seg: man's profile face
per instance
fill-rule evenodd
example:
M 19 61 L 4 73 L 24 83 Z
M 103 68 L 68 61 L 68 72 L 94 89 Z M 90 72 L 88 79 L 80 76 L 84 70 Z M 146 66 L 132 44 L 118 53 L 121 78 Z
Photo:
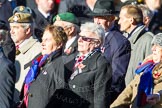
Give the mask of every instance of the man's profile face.
M 94 23 L 101 25 L 107 32 L 107 29 L 109 29 L 111 21 L 107 18 L 109 17 L 106 18 L 101 16 L 98 16 L 94 17 Z
M 26 36 L 26 29 L 24 29 L 22 25 L 19 23 L 10 23 L 10 30 L 11 38 L 13 39 L 14 43 L 18 44 L 25 40 Z
M 130 33 L 131 32 L 130 29 L 131 26 L 130 19 L 127 14 L 127 9 L 123 9 L 120 11 L 118 24 L 120 25 L 120 30 L 122 31 L 126 31 L 124 32 Z

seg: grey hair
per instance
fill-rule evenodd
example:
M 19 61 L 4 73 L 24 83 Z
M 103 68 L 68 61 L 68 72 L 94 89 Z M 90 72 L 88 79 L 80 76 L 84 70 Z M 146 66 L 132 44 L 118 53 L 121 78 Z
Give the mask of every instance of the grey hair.
M 141 4 L 139 4 L 138 7 L 142 10 L 143 16 L 144 17 L 149 17 L 151 20 L 153 16 L 154 15 L 152 11 L 145 5 Z
M 160 33 L 156 34 L 153 38 L 153 39 L 151 43 L 153 45 L 158 45 L 162 47 L 162 33 Z
M 76 29 L 74 31 L 74 35 L 77 35 L 80 31 L 80 29 L 78 25 L 72 23 L 68 23 L 67 25 L 66 23 L 66 27 L 74 27 Z
M 33 33 L 34 29 L 33 28 L 33 23 L 21 23 L 21 26 L 25 29 L 26 29 L 30 28 L 32 33 Z
M 80 31 L 86 31 L 91 32 L 96 34 L 96 36 L 98 36 L 101 42 L 101 45 L 103 43 L 105 35 L 105 32 L 102 26 L 99 25 L 92 22 L 87 22 L 84 24 L 82 24 L 80 29 L 82 30 Z

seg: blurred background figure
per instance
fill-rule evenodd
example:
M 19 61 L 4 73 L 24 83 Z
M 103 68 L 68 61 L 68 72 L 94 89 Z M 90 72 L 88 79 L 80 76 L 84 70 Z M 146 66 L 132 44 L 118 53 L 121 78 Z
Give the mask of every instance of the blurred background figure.
M 43 34 L 44 29 L 48 24 L 52 24 L 52 19 L 57 13 L 58 12 L 54 12 L 55 2 L 55 0 L 36 0 L 37 9 L 36 7 L 33 11 L 34 25 L 34 32 L 35 36 L 39 39 L 40 42 L 41 40 L 41 38 Z
M 153 13 L 153 16 L 150 23 L 148 27 L 150 31 L 154 33 L 155 34 L 162 32 L 162 19 L 161 21 L 162 17 L 162 0 L 145 0 L 145 3 L 148 7 Z
M 11 15 L 12 17 L 12 7 L 9 1 L 7 0 L 0 0 L 0 11 L 1 15 L 0 16 L 0 20 L 2 20 L 6 22 L 7 26 L 8 28 L 9 26 L 8 19 Z M 7 7 L 7 8 L 6 9 L 6 7 Z
M 0 30 L 1 30 L 5 31 L 3 32 L 4 34 L 2 35 L 5 35 L 5 39 L 2 45 L 0 46 L 3 47 L 3 51 L 6 57 L 14 63 L 15 61 L 16 52 L 16 48 L 14 43 L 12 39 L 11 38 L 9 30 L 6 23 L 4 21 L 0 20 Z
M 146 5 L 140 4 L 137 6 L 142 10 L 143 16 L 143 22 L 146 27 L 146 30 L 149 31 L 149 27 L 148 29 L 150 23 L 152 19 L 154 14 L 153 13 Z
M 17 6 L 23 6 L 21 5 L 25 6 L 30 7 L 32 10 L 36 8 L 36 2 L 35 1 L 37 0 L 16 0 L 17 2 Z
M 31 65 L 32 60 L 37 56 L 40 54 L 41 48 L 40 50 L 41 45 L 39 41 L 33 37 L 33 20 L 31 14 L 27 13 L 22 13 L 18 12 L 13 15 L 13 16 L 9 18 L 10 25 L 10 29 L 11 37 L 13 40 L 15 44 L 16 48 L 16 59 L 15 63 L 16 69 L 16 82 L 15 89 L 14 100 L 15 102 L 19 102 L 19 93 L 22 87 L 24 79 Z
M 6 57 L 4 53 L 3 48 L 4 41 L 5 41 L 7 37 L 5 36 L 8 36 L 8 31 L 6 29 L 7 26 L 5 24 L 1 24 L 4 22 L 0 21 L 0 66 L 1 64 L 0 69 L 0 107 L 3 108 L 12 108 L 13 106 L 13 101 L 14 91 L 16 76 L 16 72 L 15 67 L 13 61 L 11 61 Z M 12 49 L 11 47 L 10 51 Z
M 80 24 L 84 23 L 88 21 L 92 21 L 92 18 L 87 15 L 90 11 L 89 7 L 88 6 L 89 5 L 93 7 L 92 5 L 94 4 L 96 0 L 61 0 L 59 7 L 59 8 L 58 12 L 60 13 L 69 12 L 73 13 L 79 20 Z M 87 4 L 88 2 L 88 5 Z

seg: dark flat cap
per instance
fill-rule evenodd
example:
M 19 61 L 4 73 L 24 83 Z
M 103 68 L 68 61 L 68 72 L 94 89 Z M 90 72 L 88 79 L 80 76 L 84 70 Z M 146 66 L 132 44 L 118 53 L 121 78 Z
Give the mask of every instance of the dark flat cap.
M 94 7 L 93 11 L 88 14 L 90 16 L 106 16 L 113 15 L 117 13 L 117 11 L 115 11 L 114 2 L 111 0 L 97 0 L 94 6 Z

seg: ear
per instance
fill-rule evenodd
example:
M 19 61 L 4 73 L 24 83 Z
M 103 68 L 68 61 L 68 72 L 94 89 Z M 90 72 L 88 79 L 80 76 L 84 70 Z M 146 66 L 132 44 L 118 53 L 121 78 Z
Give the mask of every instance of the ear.
M 129 20 L 131 23 L 131 24 L 135 25 L 133 24 L 136 24 L 135 20 L 132 16 Z
M 69 29 L 69 34 L 73 34 L 75 30 L 75 27 L 71 26 Z
M 26 33 L 27 35 L 31 33 L 31 28 L 30 27 L 26 29 Z
M 150 21 L 150 18 L 148 17 L 144 17 L 143 22 L 145 25 L 148 25 Z

